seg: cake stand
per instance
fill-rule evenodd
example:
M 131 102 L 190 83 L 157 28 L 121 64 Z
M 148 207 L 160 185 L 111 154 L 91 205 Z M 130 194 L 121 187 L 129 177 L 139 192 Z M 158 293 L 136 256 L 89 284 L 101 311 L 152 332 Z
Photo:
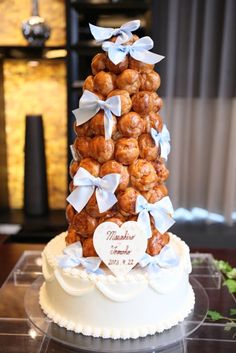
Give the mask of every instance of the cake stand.
M 85 336 L 65 329 L 52 322 L 43 312 L 39 304 L 39 291 L 44 280 L 43 276 L 39 276 L 26 291 L 25 296 L 25 308 L 29 321 L 47 337 L 63 344 L 77 350 L 79 352 L 89 353 L 89 352 L 112 353 L 133 353 L 156 352 L 175 345 L 196 330 L 201 325 L 205 318 L 208 308 L 208 297 L 204 289 L 195 278 L 190 278 L 190 282 L 193 288 L 195 295 L 195 304 L 194 308 L 187 318 L 184 321 L 168 330 L 166 330 L 162 333 L 147 336 L 143 338 L 122 340 L 122 339 L 115 340 L 109 339 L 96 338 L 89 336 Z

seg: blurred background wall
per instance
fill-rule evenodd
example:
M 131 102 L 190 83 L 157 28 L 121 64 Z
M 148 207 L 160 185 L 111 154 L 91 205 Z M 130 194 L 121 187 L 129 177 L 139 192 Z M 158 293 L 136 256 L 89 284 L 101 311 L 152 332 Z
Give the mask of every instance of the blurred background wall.
M 164 107 L 161 113 L 169 128 L 172 139 L 172 148 L 168 164 L 171 173 L 168 184 L 170 195 L 179 216 L 189 220 L 200 219 L 232 223 L 236 220 L 236 160 L 234 153 L 236 146 L 236 65 L 235 26 L 236 0 L 124 0 L 110 1 L 76 0 L 70 1 L 56 0 L 39 2 L 40 15 L 44 17 L 51 28 L 51 35 L 43 50 L 31 51 L 21 32 L 21 22 L 30 16 L 31 1 L 27 0 L 1 0 L 0 5 L 0 19 L 2 28 L 0 34 L 0 99 L 1 155 L 0 190 L 1 198 L 0 205 L 7 205 L 11 208 L 22 208 L 23 201 L 24 120 L 26 114 L 42 114 L 44 118 L 50 209 L 64 209 L 67 190 L 67 167 L 71 156 L 67 157 L 69 144 L 73 141 L 73 117 L 70 110 L 78 107 L 78 101 L 81 94 L 83 81 L 90 72 L 90 63 L 93 56 L 102 49 L 92 39 L 88 26 L 89 22 L 102 26 L 116 27 L 127 21 L 137 18 L 141 18 L 141 29 L 136 33 L 140 36 L 150 35 L 155 43 L 154 51 L 166 57 L 156 68 L 163 80 L 159 93 L 164 99 Z
M 167 57 L 157 68 L 163 78 L 159 94 L 165 97 L 165 105 L 163 113 L 171 132 L 172 146 L 169 162 L 170 171 L 169 188 L 175 207 L 183 207 L 194 212 L 184 215 L 194 219 L 203 217 L 212 221 L 225 221 L 231 225 L 236 219 L 236 160 L 235 156 L 236 144 L 236 25 L 235 17 L 236 11 L 236 1 L 232 0 L 159 0 L 153 2 L 153 13 L 156 19 L 153 29 L 153 36 L 156 50 Z
M 45 134 L 49 203 L 51 209 L 64 208 L 67 189 L 67 123 L 66 72 L 66 66 L 65 59 L 50 59 L 39 51 L 33 54 L 30 50 L 24 51 L 29 46 L 22 34 L 21 27 L 23 20 L 28 19 L 31 13 L 32 2 L 28 0 L 2 0 L 0 4 L 0 22 L 2 28 L 0 32 L 0 45 L 2 49 L 1 70 L 1 86 L 2 91 L 1 118 L 2 131 L 1 142 L 5 139 L 6 150 L 1 148 L 1 153 L 5 153 L 5 163 L 1 159 L 1 169 L 4 168 L 7 174 L 8 206 L 14 209 L 21 209 L 23 205 L 24 154 L 25 118 L 26 114 L 42 114 L 43 118 Z M 65 2 L 61 0 L 53 0 L 49 2 L 45 0 L 41 0 L 39 4 L 40 15 L 51 25 L 51 35 L 46 45 L 52 52 L 54 48 L 65 47 L 66 35 Z M 2 199 L 1 203 L 7 205 L 7 200 Z M 7 193 L 1 192 L 1 195 L 7 195 Z M 5 138 L 3 133 L 5 128 Z

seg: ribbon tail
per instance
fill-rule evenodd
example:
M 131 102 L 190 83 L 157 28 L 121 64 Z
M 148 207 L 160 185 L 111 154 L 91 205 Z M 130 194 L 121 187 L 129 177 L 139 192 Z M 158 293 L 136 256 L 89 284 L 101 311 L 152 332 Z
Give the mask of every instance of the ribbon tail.
M 106 211 L 112 207 L 117 201 L 117 200 L 116 196 L 112 193 L 107 191 L 105 191 L 99 188 L 97 188 L 96 191 L 96 197 L 99 210 L 100 213 L 102 213 Z
M 170 140 L 170 134 L 167 128 L 166 124 L 165 123 L 162 129 L 161 133 L 163 136 L 165 140 L 169 142 Z
M 150 52 L 147 50 L 139 48 L 132 48 L 130 51 L 130 55 L 135 59 L 139 61 L 141 61 L 148 64 L 155 64 L 161 61 L 161 60 L 165 57 L 151 52 Z
M 153 128 L 152 127 L 150 132 L 152 137 L 154 141 L 156 146 L 159 148 L 159 143 L 160 139 L 159 138 L 159 133 Z
M 138 216 L 137 222 L 143 227 L 145 232 L 148 239 L 152 236 L 151 224 L 150 223 L 150 218 L 149 214 L 147 210 L 144 210 L 140 212 Z
M 114 193 L 118 186 L 121 178 L 121 175 L 117 173 L 106 174 L 102 179 L 102 182 L 104 191 L 105 191 L 109 192 Z
M 106 140 L 110 139 L 112 135 L 113 125 L 113 123 L 112 114 L 110 110 L 105 108 L 104 111 L 104 122 L 105 138 Z
M 82 187 L 78 186 L 75 190 L 73 190 L 71 194 L 67 197 L 67 201 L 71 204 L 78 213 L 82 211 L 82 210 L 85 206 L 91 197 L 94 191 L 95 186 L 90 186 Z
M 168 159 L 168 155 L 170 152 L 170 145 L 168 141 L 164 141 L 166 142 L 160 144 L 161 146 L 161 157 L 165 159 L 166 160 Z

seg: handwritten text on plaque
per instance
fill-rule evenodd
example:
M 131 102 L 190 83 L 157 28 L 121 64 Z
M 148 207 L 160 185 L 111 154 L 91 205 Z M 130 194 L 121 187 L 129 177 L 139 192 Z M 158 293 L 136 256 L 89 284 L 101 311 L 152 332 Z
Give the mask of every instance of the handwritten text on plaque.
M 126 222 L 120 227 L 116 224 L 112 222 L 105 222 L 101 224 L 96 228 L 93 239 L 95 249 L 98 255 L 116 276 L 127 274 L 139 261 L 145 253 L 147 245 L 147 239 L 142 228 L 137 222 L 131 221 Z

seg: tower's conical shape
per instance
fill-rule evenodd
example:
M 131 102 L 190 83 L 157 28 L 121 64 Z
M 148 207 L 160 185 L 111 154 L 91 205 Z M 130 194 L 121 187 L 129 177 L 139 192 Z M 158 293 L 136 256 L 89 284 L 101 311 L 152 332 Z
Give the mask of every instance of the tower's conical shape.
M 69 224 L 68 233 L 66 240 L 68 245 L 79 240 L 83 245 L 83 257 L 95 256 L 96 252 L 93 246 L 93 234 L 97 226 L 104 221 L 112 221 L 119 225 L 128 220 L 137 220 L 136 202 L 138 195 L 143 195 L 148 202 L 153 204 L 169 194 L 164 183 L 168 177 L 169 172 L 161 155 L 161 145 L 156 142 L 151 133 L 153 129 L 157 134 L 163 131 L 163 121 L 159 113 L 163 102 L 156 92 L 160 88 L 161 80 L 159 74 L 154 71 L 154 66 L 137 60 L 128 53 L 121 62 L 115 65 L 109 58 L 107 52 L 101 52 L 92 58 L 91 73 L 86 79 L 82 89 L 93 93 L 102 101 L 106 101 L 109 97 L 119 96 L 121 104 L 120 117 L 112 114 L 110 118 L 112 126 L 109 138 L 105 137 L 104 118 L 105 110 L 100 110 L 84 123 L 79 125 L 75 122 L 74 129 L 77 136 L 73 144 L 74 158 L 70 166 L 70 175 L 72 179 L 70 186 L 71 193 L 76 187 L 73 181 L 77 171 L 81 167 L 87 170 L 92 176 L 101 178 L 108 174 L 115 173 L 121 174 L 120 181 L 115 193 L 117 201 L 112 207 L 104 212 L 99 212 L 95 191 L 85 206 L 78 213 L 69 202 L 66 211 L 66 216 Z M 152 234 L 148 241 L 147 253 L 155 256 L 170 239 L 167 233 L 161 234 L 155 226 L 152 216 L 151 221 Z M 132 45 L 139 39 L 135 34 L 130 39 L 121 45 L 126 46 Z M 111 37 L 110 41 L 114 44 L 118 37 Z M 80 120 L 80 110 L 77 116 Z

